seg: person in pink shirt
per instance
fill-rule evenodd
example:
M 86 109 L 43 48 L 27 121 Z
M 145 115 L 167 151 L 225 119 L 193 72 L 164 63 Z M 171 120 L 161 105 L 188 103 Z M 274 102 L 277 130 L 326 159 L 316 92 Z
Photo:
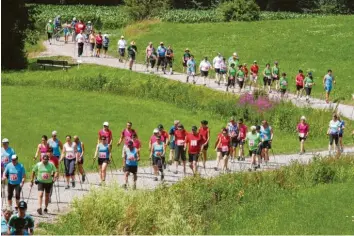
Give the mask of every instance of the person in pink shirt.
M 238 136 L 239 144 L 239 153 L 238 160 L 245 161 L 244 152 L 244 147 L 247 131 L 247 126 L 243 123 L 243 119 L 241 117 L 238 122 L 238 128 L 239 132 Z
M 97 34 L 95 39 L 96 43 L 96 57 L 100 57 L 100 52 L 102 48 L 103 40 L 103 38 L 101 32 L 98 32 L 98 36 Z
M 156 128 L 153 130 L 153 134 L 150 138 L 149 145 L 149 150 L 151 150 L 152 144 L 156 142 L 157 141 L 157 137 L 161 138 L 159 140 L 165 143 L 165 137 L 162 136 L 158 128 Z
M 309 126 L 306 122 L 306 120 L 305 116 L 303 116 L 300 118 L 300 122 L 297 126 L 297 130 L 299 134 L 300 148 L 300 152 L 299 154 L 301 155 L 305 153 L 304 144 L 305 141 L 309 133 Z
M 121 146 L 120 145 L 124 139 L 124 145 L 122 149 L 123 166 L 125 165 L 124 158 L 124 150 L 127 148 L 128 142 L 132 140 L 135 133 L 136 137 L 138 137 L 138 136 L 135 130 L 133 129 L 132 128 L 132 122 L 128 121 L 126 127 L 121 133 L 121 135 L 119 140 L 117 144 L 117 146 Z
M 98 135 L 98 142 L 96 143 L 100 143 L 101 141 L 101 137 L 106 137 L 107 143 L 110 145 L 112 145 L 113 138 L 112 136 L 112 132 L 109 128 L 109 124 L 107 121 L 103 123 L 103 129 L 99 130 Z
M 297 93 L 296 91 L 297 98 L 301 98 L 303 90 L 304 90 L 304 81 L 305 77 L 302 70 L 300 69 L 298 74 L 297 74 L 295 79 L 296 83 L 296 85 Z
M 133 145 L 134 149 L 135 147 L 140 157 L 140 150 L 142 145 L 141 144 L 141 143 L 136 134 L 133 134 L 132 137 Z

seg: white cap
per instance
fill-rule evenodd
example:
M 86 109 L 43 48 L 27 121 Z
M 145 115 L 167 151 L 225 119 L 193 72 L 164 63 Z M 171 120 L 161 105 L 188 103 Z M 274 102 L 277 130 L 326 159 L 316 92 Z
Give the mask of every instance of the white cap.
M 121 38 L 123 39 L 124 37 L 122 34 Z
M 302 120 L 306 120 L 306 117 L 305 116 L 301 116 L 300 120 L 301 119 Z
M 91 23 L 91 21 L 88 21 L 88 23 Z
M 49 20 L 49 23 L 53 22 L 51 21 L 53 20 Z
M 174 123 L 176 125 L 180 123 L 180 121 L 179 120 L 175 120 Z
M 234 51 L 233 56 L 237 56 L 237 53 L 235 52 Z
M 52 131 L 52 135 L 57 135 L 57 131 Z
M 76 20 L 76 17 L 74 17 L 73 20 Z
M 6 138 L 5 137 L 2 141 L 2 143 L 9 143 L 9 140 Z
M 106 34 L 102 35 L 107 38 L 108 38 L 108 35 Z
M 255 131 L 256 130 L 256 126 L 251 126 L 251 131 Z
M 18 158 L 16 154 L 15 154 L 11 156 L 11 159 L 14 160 Z
M 107 121 L 103 123 L 103 126 L 109 126 L 109 123 Z
M 153 131 L 153 133 L 159 133 L 159 129 L 155 128 Z

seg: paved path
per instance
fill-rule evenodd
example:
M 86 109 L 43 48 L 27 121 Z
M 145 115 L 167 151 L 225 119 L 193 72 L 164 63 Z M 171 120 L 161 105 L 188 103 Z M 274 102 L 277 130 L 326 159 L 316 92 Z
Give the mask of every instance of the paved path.
M 56 43 L 51 45 L 44 41 L 47 50 L 39 55 L 43 57 L 50 56 L 68 56 L 73 58 L 80 63 L 86 63 L 107 66 L 124 69 L 128 69 L 128 63 L 122 63 L 118 62 L 117 58 L 110 57 L 102 58 L 90 57 L 88 52 L 89 46 L 84 46 L 84 52 L 83 57 L 79 58 L 77 56 L 77 48 L 73 43 L 65 44 L 61 41 Z M 304 97 L 298 100 L 294 94 L 288 94 L 286 99 L 287 99 L 297 106 L 301 107 L 305 107 L 309 106 L 313 108 L 320 109 L 328 109 L 333 110 L 336 104 L 330 102 L 329 105 L 323 100 L 312 98 L 310 103 L 306 102 Z M 338 107 L 338 111 L 345 117 L 354 120 L 354 106 L 340 104 Z M 155 73 L 162 77 L 169 79 L 178 81 L 185 82 L 186 78 L 186 74 L 176 73 L 172 75 L 167 74 L 165 75 L 161 72 Z M 213 79 L 207 79 L 207 87 L 216 90 L 221 91 L 225 91 L 225 86 L 218 86 Z M 145 73 L 146 66 L 141 64 L 136 64 L 133 68 L 134 71 L 142 73 Z M 271 99 L 280 99 L 279 93 L 271 93 L 270 96 Z M 197 82 L 196 85 L 202 85 L 202 78 L 197 78 Z

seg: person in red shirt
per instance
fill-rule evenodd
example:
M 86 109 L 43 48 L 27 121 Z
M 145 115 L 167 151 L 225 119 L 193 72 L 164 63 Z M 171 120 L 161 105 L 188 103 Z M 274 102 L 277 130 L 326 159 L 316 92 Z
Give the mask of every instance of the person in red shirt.
M 218 171 L 219 164 L 221 159 L 223 159 L 223 166 L 222 170 L 225 171 L 229 170 L 228 169 L 227 164 L 228 166 L 228 160 L 230 152 L 231 144 L 231 139 L 229 135 L 228 136 L 228 131 L 226 128 L 222 130 L 222 135 L 217 139 L 219 140 L 217 146 L 216 150 L 217 152 L 217 165 L 215 168 L 216 171 Z
M 259 67 L 257 64 L 257 62 L 258 61 L 254 60 L 253 64 L 250 69 L 251 72 L 250 75 L 251 86 L 253 86 L 257 84 L 258 75 Z
M 160 133 L 159 129 L 155 128 L 153 131 L 153 135 L 150 137 L 149 146 L 149 151 L 151 150 L 152 144 L 156 142 L 157 141 L 157 137 L 159 137 L 160 141 L 164 142 L 165 144 L 165 137 L 162 137 Z
M 298 74 L 297 74 L 295 79 L 296 83 L 296 85 L 297 93 L 296 91 L 297 98 L 300 98 L 302 95 L 302 93 L 304 89 L 304 79 L 305 77 L 302 70 L 300 69 Z
M 134 134 L 132 135 L 133 147 L 136 148 L 137 151 L 139 156 L 140 156 L 141 144 L 141 143 L 136 134 Z
M 84 32 L 86 27 L 84 23 L 80 20 L 79 21 L 76 25 L 75 23 L 75 28 L 76 34 L 80 33 L 80 31 L 83 31 Z
M 238 136 L 239 144 L 239 152 L 238 161 L 245 161 L 244 152 L 244 147 L 247 131 L 247 126 L 243 123 L 243 119 L 241 117 L 238 122 L 238 128 L 239 132 Z
M 97 143 L 100 143 L 101 139 L 101 137 L 106 137 L 108 145 L 112 145 L 113 138 L 112 136 L 112 132 L 109 128 L 109 124 L 108 122 L 104 122 L 103 125 L 103 129 L 99 130 L 98 135 L 98 139 Z
M 137 132 L 133 129 L 132 128 L 132 122 L 128 121 L 126 127 L 121 133 L 121 135 L 119 140 L 117 144 L 119 147 L 123 140 L 124 138 L 124 145 L 122 149 L 122 152 L 123 166 L 125 165 L 124 158 L 125 154 L 124 153 L 125 148 L 127 148 L 128 142 L 132 140 L 132 136 L 135 134 L 138 138 L 138 136 Z
M 185 175 L 186 173 L 186 154 L 184 149 L 185 141 L 187 134 L 187 133 L 182 124 L 178 124 L 177 129 L 174 133 L 175 139 L 175 159 L 176 171 L 173 173 L 177 174 L 178 172 L 178 166 L 180 159 L 182 160 L 183 164 L 183 171 Z
M 205 143 L 202 136 L 201 135 L 197 130 L 198 130 L 196 126 L 192 126 L 192 133 L 188 133 L 186 137 L 186 141 L 185 143 L 184 150 L 186 150 L 188 146 L 188 151 L 190 166 L 193 172 L 193 174 L 196 174 L 197 172 L 197 164 L 199 156 L 200 153 L 204 146 L 203 144 Z
M 201 126 L 198 131 L 201 136 L 204 143 L 203 144 L 202 155 L 203 159 L 203 166 L 204 170 L 206 168 L 207 152 L 209 144 L 210 136 L 210 130 L 208 126 L 208 121 L 204 120 L 201 121 Z
M 100 57 L 100 52 L 102 48 L 103 38 L 101 32 L 99 32 L 97 36 L 96 34 L 95 42 L 96 40 L 96 57 Z

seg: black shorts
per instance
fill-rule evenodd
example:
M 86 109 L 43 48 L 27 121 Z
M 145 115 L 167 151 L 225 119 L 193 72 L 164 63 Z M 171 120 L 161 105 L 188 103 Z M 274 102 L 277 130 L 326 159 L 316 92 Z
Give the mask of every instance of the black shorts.
M 98 165 L 103 165 L 101 164 L 105 163 L 109 164 L 109 159 L 102 159 L 104 158 L 100 159 L 99 157 L 98 161 Z
M 201 69 L 201 76 L 204 77 L 208 77 L 208 72 L 210 71 L 202 71 Z
M 53 183 L 43 183 L 39 182 L 38 185 L 38 191 L 45 191 L 46 193 L 50 193 L 53 185 Z
M 231 138 L 231 147 L 237 148 L 236 147 L 238 146 L 239 142 L 240 141 L 236 138 Z
M 166 67 L 167 65 L 170 66 L 172 69 L 173 63 L 173 59 L 169 57 L 166 57 Z
M 342 138 L 343 137 L 343 133 L 339 133 L 339 137 Z
M 220 68 L 215 68 L 215 73 L 218 74 L 222 74 L 220 72 Z
M 50 39 L 52 38 L 52 33 L 47 32 L 47 36 L 49 40 Z
M 286 93 L 286 89 L 280 89 L 281 94 L 285 95 L 284 94 Z
M 182 64 L 184 66 L 182 67 L 187 67 L 187 60 L 184 60 Z
M 305 142 L 306 138 L 307 137 L 300 137 L 299 135 L 299 141 L 301 142 L 303 139 Z
M 102 48 L 102 44 L 96 44 L 96 48 L 99 49 L 101 49 Z
M 305 87 L 306 95 L 309 95 L 307 96 L 311 95 L 311 90 L 313 89 L 309 87 Z
M 297 91 L 301 91 L 299 90 L 303 89 L 303 86 L 300 85 L 296 85 L 296 86 Z
M 103 49 L 107 51 L 108 49 L 108 47 L 103 46 Z
M 209 144 L 208 143 L 204 145 L 203 150 L 208 150 Z
M 269 141 L 264 141 L 262 144 L 262 149 L 271 149 L 271 142 Z
M 84 164 L 84 157 L 82 157 L 81 160 L 78 161 L 78 164 L 82 164 L 80 165 Z
M 184 149 L 184 146 L 177 146 L 176 144 L 175 149 L 175 161 L 179 161 L 180 159 L 185 162 L 186 160 L 186 153 Z
M 272 82 L 272 79 L 268 79 L 268 77 L 264 77 L 263 80 L 263 82 L 264 86 L 269 85 L 270 86 Z
M 232 86 L 235 87 L 235 77 L 231 76 L 228 78 L 228 84 L 227 85 L 228 87 Z
M 119 48 L 118 51 L 120 56 L 124 57 L 125 55 L 125 48 Z
M 8 195 L 7 199 L 10 200 L 12 199 L 14 190 L 15 190 L 15 196 L 16 200 L 20 200 L 20 196 L 21 190 L 20 184 L 14 185 L 8 183 Z
M 279 76 L 275 77 L 272 77 L 273 82 L 274 81 L 279 80 Z
M 339 140 L 339 134 L 330 134 L 329 139 L 330 137 L 330 145 L 333 145 L 333 141 L 334 141 L 336 146 L 338 146 Z
M 188 156 L 189 154 L 189 162 L 194 162 L 192 161 L 198 162 L 199 154 L 193 154 L 189 153 Z
M 153 165 L 155 166 L 162 167 L 162 164 L 163 162 L 161 157 L 153 157 L 152 160 Z
M 126 165 L 124 168 L 124 172 L 128 172 L 131 173 L 136 174 L 138 169 L 138 166 L 130 166 Z
M 151 68 L 155 68 L 154 67 L 156 63 L 156 60 L 155 59 L 151 60 L 153 59 L 148 59 L 150 64 Z
M 220 153 L 221 153 L 222 158 L 223 157 L 226 156 L 229 156 L 230 152 L 229 151 L 223 152 L 222 153 L 221 149 L 216 150 Z
M 240 81 L 241 80 L 237 80 L 237 82 L 240 88 L 242 89 L 243 88 L 244 80 Z
M 165 64 L 165 62 L 166 58 L 164 57 L 158 57 L 157 62 L 157 66 L 161 66 L 160 65 L 164 66 Z
M 129 56 L 130 60 L 135 61 L 136 56 L 131 54 Z
M 249 155 L 251 158 L 253 154 L 258 155 L 260 155 L 260 151 L 262 151 L 260 149 L 257 149 L 253 150 L 249 150 Z

